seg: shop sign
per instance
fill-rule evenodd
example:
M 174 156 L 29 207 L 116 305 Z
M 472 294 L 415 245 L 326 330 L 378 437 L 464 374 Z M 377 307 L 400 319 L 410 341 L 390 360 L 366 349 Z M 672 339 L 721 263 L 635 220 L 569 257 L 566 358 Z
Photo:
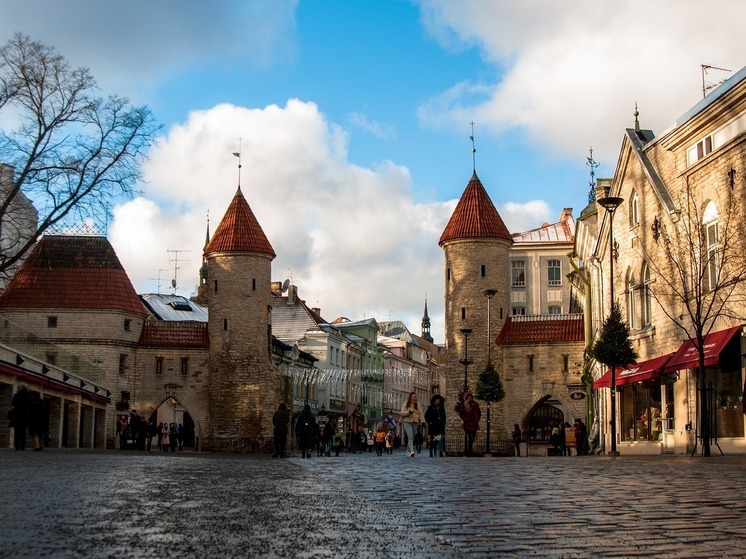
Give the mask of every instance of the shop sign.
M 342 400 L 330 398 L 330 409 L 333 410 L 337 410 L 344 411 L 346 408 L 346 403 Z
M 582 400 L 586 398 L 586 386 L 583 384 L 570 384 L 566 386 L 568 387 L 569 395 L 570 399 L 575 400 Z

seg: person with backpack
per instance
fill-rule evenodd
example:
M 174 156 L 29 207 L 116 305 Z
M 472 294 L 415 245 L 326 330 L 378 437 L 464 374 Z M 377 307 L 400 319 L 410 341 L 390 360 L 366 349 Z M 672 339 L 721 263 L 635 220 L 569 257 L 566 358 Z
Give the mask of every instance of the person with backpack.
M 298 443 L 303 458 L 310 458 L 316 443 L 316 435 L 317 429 L 315 419 L 309 404 L 306 404 L 300 414 L 297 421 L 295 430 Z

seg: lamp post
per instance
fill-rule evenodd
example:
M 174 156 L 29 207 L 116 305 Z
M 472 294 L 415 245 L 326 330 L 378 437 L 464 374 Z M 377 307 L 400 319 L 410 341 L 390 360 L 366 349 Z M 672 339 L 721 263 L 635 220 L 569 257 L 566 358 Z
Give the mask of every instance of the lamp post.
M 598 199 L 597 203 L 603 207 L 610 215 L 609 230 L 610 272 L 610 288 L 611 308 L 614 304 L 614 281 L 613 277 L 614 271 L 614 255 L 613 226 L 613 220 L 616 209 L 624 202 L 622 197 L 607 196 Z M 616 445 L 616 370 L 617 363 L 611 363 L 610 385 L 611 395 L 611 450 L 606 454 L 610 456 L 618 456 Z
M 490 305 L 491 298 L 498 292 L 494 289 L 487 289 L 483 291 L 483 293 L 487 299 L 487 367 L 491 367 L 491 347 L 492 343 L 491 336 Z M 490 456 L 491 448 L 491 439 L 490 435 L 491 429 L 491 417 L 490 400 L 487 400 L 487 417 L 486 421 L 487 425 L 486 442 L 486 454 Z
M 459 362 L 464 365 L 464 381 L 463 390 L 465 393 L 468 389 L 468 365 L 472 363 L 468 355 L 468 337 L 471 333 L 473 329 L 467 328 L 461 328 L 460 331 L 464 337 L 465 345 L 464 356 Z
M 469 358 L 468 353 L 468 336 L 473 330 L 469 328 L 461 328 L 460 331 L 464 337 L 465 345 L 464 353 L 464 357 L 460 361 L 464 366 L 464 383 L 463 388 L 462 397 L 463 399 L 465 393 L 468 389 L 468 365 L 472 362 Z M 465 453 L 468 446 L 468 436 L 466 432 L 464 432 L 464 445 Z

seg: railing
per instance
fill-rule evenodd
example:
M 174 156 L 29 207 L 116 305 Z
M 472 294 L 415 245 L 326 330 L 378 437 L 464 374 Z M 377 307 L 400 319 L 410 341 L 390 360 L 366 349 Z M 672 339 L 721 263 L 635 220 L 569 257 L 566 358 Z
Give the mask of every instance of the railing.
M 506 436 L 499 436 L 493 433 L 490 437 L 490 454 L 501 456 L 512 456 L 514 446 L 511 440 Z M 465 437 L 463 432 L 455 434 L 447 434 L 445 447 L 447 455 L 452 456 L 463 456 L 465 448 Z M 473 444 L 473 454 L 479 456 L 486 454 L 486 433 L 478 433 Z

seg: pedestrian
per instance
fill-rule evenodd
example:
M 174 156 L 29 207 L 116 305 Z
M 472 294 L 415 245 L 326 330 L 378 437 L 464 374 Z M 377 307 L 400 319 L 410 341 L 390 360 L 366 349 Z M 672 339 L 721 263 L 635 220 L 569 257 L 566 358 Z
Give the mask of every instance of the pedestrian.
M 335 455 L 337 458 L 342 450 L 343 452 L 345 442 L 343 433 L 341 429 L 337 429 L 334 435 L 333 441 L 335 453 Z
M 312 452 L 316 442 L 316 432 L 317 430 L 315 420 L 309 404 L 306 404 L 298 417 L 295 429 L 296 436 L 303 458 L 311 458 Z
M 375 434 L 375 451 L 377 456 L 382 456 L 384 450 L 386 437 L 386 433 L 383 426 L 379 426 Z
M 16 392 L 12 397 L 10 414 L 9 418 L 14 428 L 14 446 L 16 451 L 25 450 L 26 438 L 26 434 L 30 409 L 30 400 L 27 383 L 20 383 Z
M 146 447 L 147 451 L 151 451 L 153 437 L 156 436 L 156 427 L 153 419 L 147 422 L 146 441 Z
M 328 421 L 325 425 L 322 432 L 322 439 L 324 450 L 324 456 L 331 457 L 331 450 L 335 433 L 335 429 L 331 421 Z
M 424 413 L 418 403 L 416 393 L 411 391 L 401 410 L 401 419 L 407 440 L 407 453 L 410 458 L 414 457 L 414 435 L 415 427 L 425 422 Z
M 478 403 L 474 399 L 473 394 L 467 390 L 463 396 L 463 403 L 460 407 L 459 414 L 463 422 L 463 428 L 466 436 L 464 456 L 473 456 L 473 446 L 476 434 L 479 428 L 479 423 L 481 416 L 481 410 Z
M 169 426 L 170 430 L 169 437 L 170 435 L 170 448 L 171 452 L 175 452 L 177 447 L 178 437 L 178 425 L 173 421 Z
M 387 454 L 392 454 L 393 451 L 394 437 L 391 431 L 390 432 L 386 433 L 385 446 L 385 450 Z
M 177 427 L 177 436 L 179 452 L 183 450 L 183 445 L 185 436 L 183 424 L 178 424 Z
M 515 454 L 518 458 L 520 455 L 520 445 L 522 433 L 518 423 L 514 424 L 514 429 L 512 435 L 512 439 L 515 449 Z
M 575 424 L 574 428 L 576 440 L 576 451 L 578 456 L 587 455 L 585 446 L 587 443 L 587 430 L 585 425 L 582 420 L 578 418 L 575 420 Z
M 29 433 L 32 437 L 33 451 L 43 451 L 48 428 L 48 413 L 46 403 L 43 401 L 38 393 L 33 393 L 30 397 L 30 401 L 28 427 Z
M 170 427 L 168 423 L 164 422 L 162 428 L 161 432 L 162 436 L 161 440 L 162 450 L 164 451 L 168 451 L 170 447 Z
M 288 427 L 290 420 L 290 413 L 284 401 L 281 401 L 273 416 L 272 420 L 274 428 L 274 449 L 273 458 L 285 458 L 286 454 L 285 453 L 287 438 Z
M 374 451 L 375 441 L 374 435 L 372 431 L 368 431 L 366 441 L 367 448 L 369 453 L 371 453 Z
M 569 451 L 566 442 L 566 422 L 559 421 L 558 425 L 559 435 L 559 440 L 561 452 L 562 456 L 567 456 Z
M 425 419 L 427 424 L 428 432 L 430 439 L 429 449 L 431 457 L 437 456 L 437 453 L 440 448 L 440 457 L 444 456 L 441 443 L 443 443 L 446 421 L 446 413 L 443 398 L 440 394 L 436 394 L 431 397 L 431 403 L 425 413 Z

